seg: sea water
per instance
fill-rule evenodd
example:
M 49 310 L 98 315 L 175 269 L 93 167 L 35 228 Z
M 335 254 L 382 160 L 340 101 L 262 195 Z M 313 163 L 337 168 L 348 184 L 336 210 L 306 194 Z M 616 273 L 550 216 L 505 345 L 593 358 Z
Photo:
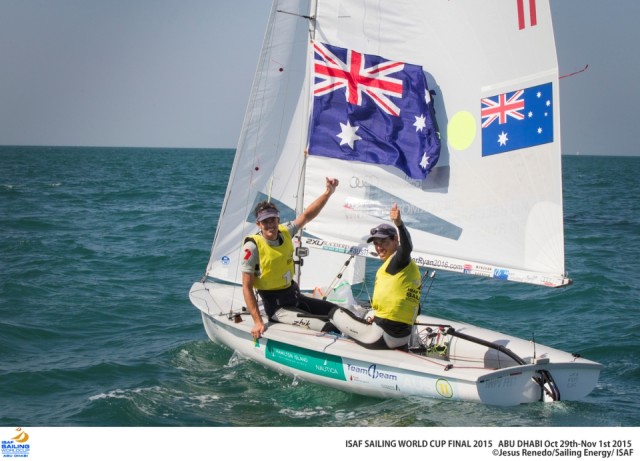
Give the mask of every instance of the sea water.
M 242 359 L 206 337 L 200 315 L 188 300 L 188 289 L 204 272 L 235 151 L 228 149 L 151 149 L 60 147 L 0 147 L 0 426 L 309 426 L 381 427 L 386 426 L 637 426 L 640 422 L 640 279 L 637 268 L 640 257 L 640 158 L 607 156 L 563 156 L 566 268 L 574 284 L 564 289 L 551 289 L 439 272 L 423 308 L 435 315 L 472 323 L 580 354 L 605 365 L 598 386 L 584 401 L 499 408 L 478 404 L 425 399 L 382 399 L 360 396 L 297 380 Z

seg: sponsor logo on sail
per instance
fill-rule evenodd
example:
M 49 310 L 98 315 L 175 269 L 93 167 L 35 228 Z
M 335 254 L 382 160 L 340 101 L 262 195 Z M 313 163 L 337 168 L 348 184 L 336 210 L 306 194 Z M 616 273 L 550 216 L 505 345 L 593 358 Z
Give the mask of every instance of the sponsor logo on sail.
M 313 238 L 307 238 L 304 244 L 316 247 L 321 248 L 326 251 L 330 251 L 349 254 L 364 256 L 368 255 L 368 249 L 365 247 L 360 247 L 349 245 L 344 244 L 336 242 L 329 242 L 324 240 Z
M 493 278 L 504 280 L 508 280 L 509 276 L 509 270 L 507 269 L 503 269 L 495 268 L 493 272 Z
M 352 188 L 363 188 L 376 185 L 380 183 L 380 179 L 374 175 L 371 175 L 362 177 L 356 176 L 352 176 L 349 182 L 349 186 Z

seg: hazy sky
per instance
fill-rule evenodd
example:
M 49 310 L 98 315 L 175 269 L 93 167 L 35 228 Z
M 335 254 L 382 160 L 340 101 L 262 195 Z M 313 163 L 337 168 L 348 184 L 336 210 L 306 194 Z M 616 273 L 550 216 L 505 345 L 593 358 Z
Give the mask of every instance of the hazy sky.
M 0 145 L 72 145 L 174 147 L 236 147 L 271 2 L 265 0 L 31 0 L 0 0 Z M 588 71 L 560 81 L 563 153 L 637 155 L 640 151 L 635 140 L 637 112 L 640 107 L 640 63 L 639 0 L 551 0 L 561 74 L 570 73 L 589 65 Z

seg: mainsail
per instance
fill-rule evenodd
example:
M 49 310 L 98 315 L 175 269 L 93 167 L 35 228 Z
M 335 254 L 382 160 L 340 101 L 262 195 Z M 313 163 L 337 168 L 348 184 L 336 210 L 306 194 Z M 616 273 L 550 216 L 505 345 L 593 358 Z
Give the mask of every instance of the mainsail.
M 376 2 L 360 0 L 318 1 L 284 0 L 274 4 L 207 272 L 209 276 L 238 283 L 241 238 L 256 229 L 251 210 L 260 199 L 269 198 L 278 203 L 286 219 L 323 192 L 325 176 L 337 177 L 341 183 L 327 208 L 305 228 L 302 245 L 311 249 L 311 257 L 302 268 L 303 289 L 328 284 L 348 256 L 374 257 L 365 242 L 369 229 L 388 219 L 389 206 L 397 202 L 414 244 L 413 257 L 420 266 L 528 283 L 556 286 L 566 284 L 564 262 L 558 70 L 549 3 L 531 1 L 525 12 L 522 1 L 431 0 Z M 344 154 L 335 158 L 310 154 L 307 149 L 314 102 L 314 49 L 318 44 L 420 66 L 433 93 L 433 102 L 441 139 L 440 157 L 425 179 L 412 177 L 394 164 L 355 160 Z M 359 141 L 356 135 L 349 140 L 355 146 Z M 323 267 L 315 267 L 312 261 L 322 262 Z M 397 104 L 392 94 L 387 99 Z M 348 121 L 355 130 L 356 121 Z
M 316 38 L 330 44 L 420 65 L 426 72 L 429 87 L 435 90 L 435 108 L 443 142 L 439 162 L 424 181 L 414 180 L 395 168 L 310 156 L 307 171 L 308 196 L 313 197 L 324 171 L 336 172 L 343 185 L 333 199 L 342 206 L 332 206 L 308 227 L 309 232 L 322 236 L 324 248 L 330 249 L 333 242 L 358 246 L 371 227 L 384 220 L 391 204 L 397 202 L 413 237 L 414 257 L 419 264 L 430 267 L 525 282 L 553 285 L 565 284 L 557 62 L 548 2 L 533 4 L 535 23 L 525 21 L 521 29 L 521 2 L 470 1 L 363 2 L 359 1 L 319 2 L 316 13 Z M 521 124 L 534 131 L 521 133 Z M 518 148 L 505 150 L 517 143 Z

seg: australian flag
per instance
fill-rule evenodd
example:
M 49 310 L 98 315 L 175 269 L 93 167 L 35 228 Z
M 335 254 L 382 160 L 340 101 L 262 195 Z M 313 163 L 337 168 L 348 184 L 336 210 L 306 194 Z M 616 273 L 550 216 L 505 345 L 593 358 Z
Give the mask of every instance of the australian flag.
M 377 56 L 315 42 L 314 75 L 314 104 L 310 130 L 309 154 L 342 159 L 395 166 L 414 179 L 424 179 L 436 163 L 440 153 L 440 139 L 435 120 L 432 101 L 421 66 L 390 60 Z
M 482 157 L 553 142 L 553 110 L 552 83 L 541 85 L 482 99 L 481 104 L 482 132 Z

